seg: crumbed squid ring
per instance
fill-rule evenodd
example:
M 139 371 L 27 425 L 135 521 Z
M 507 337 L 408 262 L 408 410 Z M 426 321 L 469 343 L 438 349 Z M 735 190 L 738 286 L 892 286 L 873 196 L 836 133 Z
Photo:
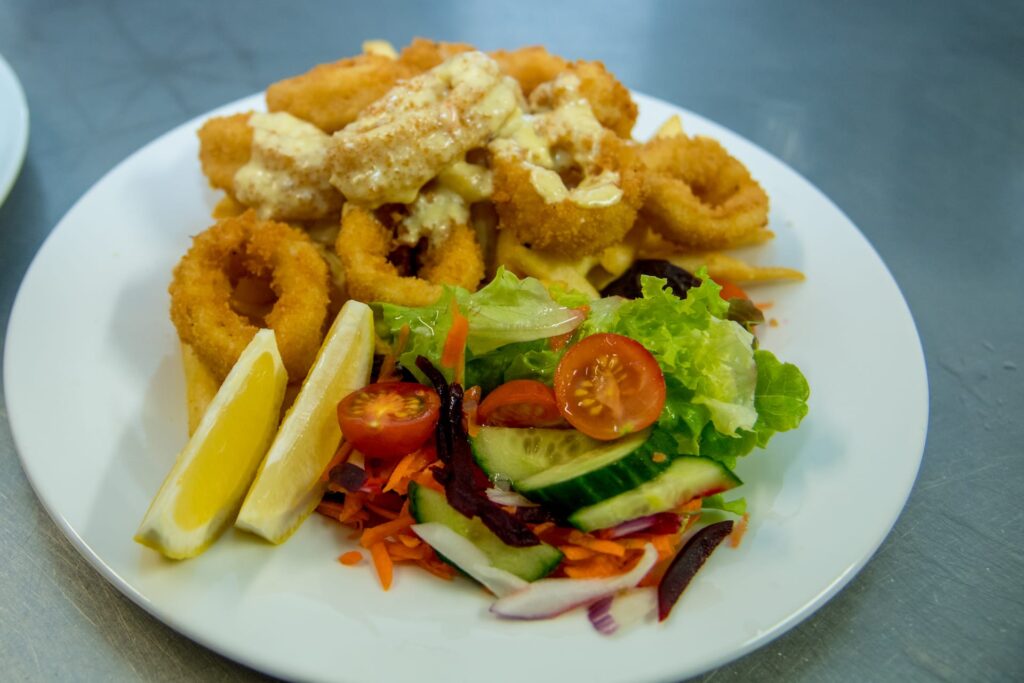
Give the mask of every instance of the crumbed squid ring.
M 269 112 L 284 111 L 315 125 L 326 133 L 332 133 L 343 128 L 357 118 L 361 111 L 384 95 L 401 79 L 415 75 L 418 71 L 401 61 L 377 54 L 364 54 L 331 63 L 319 65 L 307 72 L 275 83 L 267 88 L 266 99 Z
M 733 157 L 715 140 L 704 137 L 690 137 L 682 134 L 651 139 L 640 148 L 640 155 L 647 169 L 648 195 L 640 213 L 652 229 L 678 245 L 695 249 L 722 249 L 760 242 L 771 238 L 772 234 L 767 228 L 769 205 L 768 196 L 742 163 Z
M 282 223 L 258 220 L 254 212 L 250 211 L 236 217 L 226 218 L 195 237 L 192 246 L 175 268 L 169 291 L 171 298 L 171 317 L 181 341 L 191 346 L 203 361 L 218 378 L 224 378 L 259 328 L 239 310 L 233 296 L 236 282 L 243 279 L 248 283 L 269 279 L 272 306 L 264 318 L 265 326 L 274 329 L 281 356 L 291 381 L 299 381 L 305 377 L 321 345 L 328 306 L 328 267 L 312 242 L 302 231 Z
M 349 204 L 343 212 L 341 229 L 336 244 L 336 250 L 344 269 L 349 297 L 366 302 L 385 302 L 408 306 L 422 306 L 434 303 L 442 294 L 442 284 L 459 286 L 472 291 L 476 289 L 484 275 L 483 256 L 472 229 L 465 225 L 453 225 L 445 242 L 435 247 L 428 248 L 417 276 L 400 275 L 398 268 L 387 259 L 395 247 L 392 231 L 379 221 L 371 211 Z
M 606 247 L 622 240 L 633 226 L 644 195 L 642 168 L 634 147 L 607 131 L 600 139 L 596 154 L 580 160 L 567 174 L 577 174 L 578 184 L 570 188 L 558 173 L 527 162 L 520 155 L 500 151 L 493 156 L 494 188 L 493 199 L 498 216 L 500 229 L 513 231 L 519 241 L 537 249 L 574 256 L 598 253 Z

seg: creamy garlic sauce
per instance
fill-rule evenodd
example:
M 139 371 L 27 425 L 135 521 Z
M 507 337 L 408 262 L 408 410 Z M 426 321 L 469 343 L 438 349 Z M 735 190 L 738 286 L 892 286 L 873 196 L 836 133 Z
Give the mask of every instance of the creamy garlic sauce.
M 445 241 L 454 225 L 469 225 L 469 207 L 459 194 L 447 188 L 439 188 L 431 191 L 422 192 L 409 207 L 409 214 L 399 224 L 396 238 L 399 243 L 414 246 L 423 238 L 427 238 L 434 247 Z
M 580 81 L 574 74 L 561 74 L 554 80 L 539 86 L 530 94 L 531 115 L 520 111 L 510 117 L 490 147 L 497 154 L 518 156 L 530 171 L 531 184 L 547 204 L 568 200 L 583 208 L 611 207 L 621 201 L 623 194 L 618 173 L 599 170 L 597 163 L 601 149 L 601 142 L 607 133 L 595 116 L 590 105 L 580 92 Z M 580 185 L 570 190 L 559 175 L 575 166 L 584 172 L 584 178 Z
M 340 196 L 330 184 L 327 166 L 327 148 L 329 136 L 313 125 L 284 112 L 252 114 L 248 122 L 254 131 L 250 161 L 236 172 L 233 181 L 234 194 L 241 203 L 255 208 L 261 218 L 292 219 L 318 218 L 323 216 L 340 205 Z
M 372 208 L 387 203 L 412 204 L 423 186 L 447 166 L 460 159 L 471 149 L 485 146 L 519 107 L 521 96 L 517 82 L 502 74 L 496 62 L 480 52 L 466 52 L 453 57 L 428 72 L 398 84 L 381 99 L 367 107 L 356 121 L 334 134 L 331 145 L 332 182 L 348 199 Z

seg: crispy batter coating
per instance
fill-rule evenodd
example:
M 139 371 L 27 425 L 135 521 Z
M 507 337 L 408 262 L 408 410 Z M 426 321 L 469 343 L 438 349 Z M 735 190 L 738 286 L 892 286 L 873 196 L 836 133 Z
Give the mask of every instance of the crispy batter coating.
M 651 139 L 640 148 L 640 155 L 647 169 L 648 195 L 641 214 L 653 230 L 679 245 L 694 249 L 724 249 L 770 239 L 771 234 L 767 229 L 769 202 L 767 194 L 742 163 L 732 157 L 715 139 L 678 135 Z
M 524 95 L 528 96 L 536 87 L 545 82 L 552 80 L 569 66 L 568 61 L 556 55 L 551 54 L 542 46 L 529 46 L 509 51 L 499 49 L 488 54 L 497 61 L 503 72 L 511 76 L 518 81 L 523 91 Z
M 638 109 L 628 90 L 614 75 L 610 73 L 601 61 L 576 61 L 567 70 L 576 75 L 580 81 L 579 91 L 589 103 L 596 117 L 601 124 L 614 132 L 621 138 L 629 139 L 638 115 Z
M 456 43 L 438 42 L 422 38 L 416 36 L 410 44 L 402 49 L 399 56 L 399 61 L 404 65 L 414 74 L 422 73 L 439 65 L 451 57 L 461 53 L 475 50 L 474 46 L 464 43 Z
M 398 85 L 384 98 L 370 105 L 354 123 L 334 134 L 330 151 L 333 170 L 331 181 L 348 200 L 374 207 L 387 203 L 411 203 L 423 186 L 443 169 L 472 149 L 484 146 L 519 105 L 519 93 L 514 81 L 501 73 L 495 62 L 479 52 L 465 52 L 457 55 L 435 68 Z
M 212 186 L 227 191 L 233 203 L 226 203 L 215 212 L 217 219 L 231 214 L 232 204 L 256 209 L 260 217 L 281 220 L 313 220 L 337 213 L 343 200 L 339 192 L 331 185 L 327 156 L 330 138 L 313 125 L 284 112 L 270 113 L 247 113 L 209 119 L 199 131 L 201 165 Z
M 364 54 L 335 62 L 318 65 L 306 73 L 274 83 L 265 91 L 268 111 L 284 111 L 309 122 L 328 133 L 339 130 L 355 120 L 363 109 L 381 97 L 400 80 L 416 74 L 406 63 L 376 54 Z
M 464 225 L 454 225 L 445 243 L 428 249 L 418 277 L 401 275 L 396 266 L 387 259 L 394 247 L 393 233 L 368 210 L 348 204 L 343 212 L 342 225 L 335 248 L 345 270 L 349 296 L 355 299 L 366 302 L 380 301 L 409 306 L 422 306 L 434 303 L 442 293 L 441 284 L 449 284 L 475 290 L 484 274 L 483 257 L 472 230 Z
M 200 159 L 202 170 L 212 187 L 230 192 L 233 190 L 233 179 L 238 170 L 250 160 L 253 138 L 253 130 L 248 124 L 252 111 L 228 116 L 209 118 L 198 131 L 200 143 Z
M 276 300 L 262 322 L 275 331 L 278 347 L 292 382 L 304 378 L 321 345 L 328 304 L 328 268 L 311 241 L 302 231 L 281 223 L 258 220 L 254 212 L 250 211 L 238 217 L 224 219 L 194 238 L 192 246 L 175 268 L 169 291 L 171 296 L 171 316 L 182 342 L 191 346 L 206 366 L 219 378 L 225 377 L 259 327 L 233 307 L 233 289 L 243 279 L 258 288 L 258 280 L 268 279 Z
M 498 214 L 501 229 L 513 231 L 518 240 L 535 248 L 565 255 L 593 254 L 623 239 L 632 227 L 644 197 L 643 169 L 634 147 L 607 131 L 600 141 L 600 149 L 595 157 L 584 162 L 582 188 L 587 177 L 598 178 L 610 173 L 617 177 L 616 186 L 621 189 L 621 196 L 614 202 L 597 202 L 587 205 L 575 199 L 571 190 L 566 198 L 552 202 L 539 191 L 536 180 L 537 170 L 514 155 L 496 154 L 493 160 L 495 192 L 492 198 Z

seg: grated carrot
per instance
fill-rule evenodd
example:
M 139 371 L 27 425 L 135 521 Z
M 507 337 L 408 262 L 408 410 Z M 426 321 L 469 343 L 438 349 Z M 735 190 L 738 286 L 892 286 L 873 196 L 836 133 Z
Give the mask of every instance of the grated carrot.
M 403 515 L 391 521 L 365 529 L 360 540 L 360 544 L 364 547 L 369 548 L 383 541 L 388 537 L 401 531 L 411 526 L 415 522 L 409 515 Z
M 732 532 L 729 537 L 730 547 L 735 548 L 739 546 L 747 530 L 749 521 L 749 514 L 745 513 L 738 523 L 736 523 Z
M 624 567 L 615 559 L 606 555 L 599 554 L 588 560 L 568 565 L 564 567 L 565 574 L 571 578 L 601 578 L 621 574 L 625 572 Z
M 563 553 L 565 560 L 572 562 L 584 560 L 591 558 L 597 553 L 593 550 L 575 545 L 565 545 L 558 548 Z
M 341 564 L 348 566 L 353 566 L 362 562 L 363 556 L 359 551 L 349 551 L 342 554 L 338 559 Z
M 370 548 L 371 556 L 383 590 L 388 591 L 391 585 L 393 574 L 393 564 L 391 559 L 383 542 L 374 543 Z
M 400 542 L 410 548 L 415 547 L 422 545 L 422 542 L 420 538 L 416 536 L 402 533 L 399 533 L 396 537 Z
M 575 531 L 570 532 L 569 539 L 571 543 L 593 550 L 599 553 L 611 555 L 617 557 L 624 557 L 626 553 L 626 548 L 620 543 L 614 541 L 598 539 L 592 536 Z

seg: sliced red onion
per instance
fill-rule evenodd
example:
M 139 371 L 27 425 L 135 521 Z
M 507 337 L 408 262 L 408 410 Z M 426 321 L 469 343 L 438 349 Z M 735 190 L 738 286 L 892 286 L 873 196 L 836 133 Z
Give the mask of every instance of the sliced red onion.
M 487 498 L 493 503 L 502 506 L 527 507 L 536 507 L 537 504 L 529 500 L 518 493 L 513 491 L 507 491 L 496 487 L 492 487 L 485 490 Z
M 669 512 L 664 512 L 637 518 L 624 522 L 614 527 L 609 530 L 609 538 L 613 539 L 644 531 L 656 526 L 664 528 L 662 533 L 673 533 L 678 530 L 681 524 L 679 515 Z
M 657 590 L 653 587 L 645 587 L 626 591 L 614 596 L 609 596 L 591 604 L 588 610 L 588 616 L 595 629 L 605 635 L 611 635 L 637 623 L 654 614 L 657 608 Z
M 499 597 L 524 589 L 529 585 L 526 581 L 511 573 L 493 566 L 486 554 L 470 541 L 443 524 L 437 523 L 414 524 L 411 528 L 422 540 L 468 575 L 483 585 L 494 594 Z
M 643 555 L 633 569 L 622 575 L 598 579 L 542 579 L 529 584 L 521 590 L 499 598 L 491 607 L 491 612 L 501 617 L 516 619 L 540 619 L 553 617 L 579 606 L 588 604 L 624 589 L 636 586 L 656 563 L 658 555 L 652 544 L 646 544 Z

